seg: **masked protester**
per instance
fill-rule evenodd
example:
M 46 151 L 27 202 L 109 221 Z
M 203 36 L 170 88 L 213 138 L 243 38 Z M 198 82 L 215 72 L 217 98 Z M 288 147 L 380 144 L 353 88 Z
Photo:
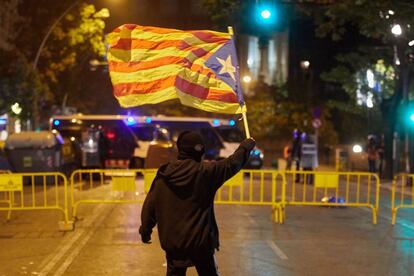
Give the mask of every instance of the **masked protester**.
M 159 237 L 162 249 L 166 252 L 167 266 L 167 275 L 185 275 L 187 267 L 195 265 L 198 275 L 218 275 L 217 267 L 214 256 L 214 251 L 219 249 L 219 233 L 214 213 L 214 199 L 216 192 L 223 184 L 227 180 L 236 174 L 246 163 L 255 144 L 254 139 L 247 139 L 243 141 L 233 155 L 223 160 L 212 162 L 202 162 L 202 158 L 205 152 L 205 147 L 202 137 L 196 132 L 185 131 L 177 138 L 178 160 L 162 165 L 159 169 L 143 205 L 141 217 L 141 225 L 139 232 L 144 243 L 149 243 L 151 239 L 152 228 L 157 224 Z

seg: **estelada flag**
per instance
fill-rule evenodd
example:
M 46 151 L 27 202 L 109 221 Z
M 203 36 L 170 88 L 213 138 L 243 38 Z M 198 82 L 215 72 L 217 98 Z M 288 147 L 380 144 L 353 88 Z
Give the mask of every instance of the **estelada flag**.
M 246 111 L 241 88 L 236 51 L 234 41 L 230 34 L 206 30 L 188 31 L 126 24 L 119 27 L 108 35 L 109 48 L 108 59 L 110 75 L 112 81 L 114 94 L 122 107 L 132 107 L 147 104 L 154 104 L 173 99 L 179 99 L 182 104 L 210 112 L 229 113 L 234 114 Z

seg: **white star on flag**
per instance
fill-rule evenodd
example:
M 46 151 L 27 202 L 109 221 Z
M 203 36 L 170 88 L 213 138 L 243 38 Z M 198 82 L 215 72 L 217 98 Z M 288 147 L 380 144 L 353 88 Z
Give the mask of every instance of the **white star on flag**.
M 234 73 L 236 72 L 236 68 L 232 65 L 231 56 L 232 55 L 228 55 L 227 59 L 226 60 L 220 59 L 222 58 L 217 57 L 218 62 L 223 66 L 220 71 L 219 74 L 221 74 L 228 73 L 233 80 L 236 81 Z

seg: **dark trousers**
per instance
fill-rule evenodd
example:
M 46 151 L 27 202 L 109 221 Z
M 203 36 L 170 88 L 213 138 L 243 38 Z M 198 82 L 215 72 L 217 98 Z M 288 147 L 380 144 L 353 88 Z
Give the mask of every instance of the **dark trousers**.
M 376 172 L 376 160 L 368 160 L 369 170 L 369 172 L 374 173 Z
M 197 272 L 199 276 L 219 276 L 218 269 L 215 260 L 214 253 L 210 254 L 201 254 L 197 256 L 191 256 L 190 262 L 196 267 Z M 175 260 L 167 255 L 167 276 L 186 276 L 187 265 L 182 260 Z

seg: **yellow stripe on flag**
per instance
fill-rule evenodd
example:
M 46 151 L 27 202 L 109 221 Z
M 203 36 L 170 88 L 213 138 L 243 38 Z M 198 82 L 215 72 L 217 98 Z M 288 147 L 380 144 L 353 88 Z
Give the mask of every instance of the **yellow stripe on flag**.
M 192 61 L 202 58 L 194 54 L 191 49 L 185 50 L 181 50 L 174 47 L 170 47 L 168 48 L 159 50 L 139 49 L 126 50 L 118 49 L 113 48 L 109 50 L 108 57 L 108 61 L 127 62 L 135 62 L 144 60 L 149 61 L 172 56 L 186 58 Z M 222 46 L 222 44 L 205 44 L 198 47 L 193 50 L 200 49 L 206 51 L 206 55 L 209 56 L 211 51 L 213 51 Z
M 162 33 L 158 33 L 136 29 L 132 30 L 124 29 L 119 32 L 115 32 L 108 34 L 107 39 L 108 43 L 112 45 L 116 44 L 119 39 L 141 39 L 156 42 L 161 42 L 167 40 L 185 41 L 187 43 L 191 45 L 206 44 L 206 41 L 200 39 L 193 35 L 193 32 L 180 32 Z M 228 40 L 232 37 L 227 33 L 223 33 L 211 31 L 210 32 L 213 36 L 223 38 L 223 40 Z
M 126 108 L 140 105 L 149 104 L 156 104 L 165 101 L 175 99 L 177 99 L 176 91 L 175 87 L 170 87 L 163 90 L 154 93 L 144 94 L 137 94 L 129 95 L 118 97 L 116 97 L 122 107 Z
M 136 71 L 138 72 L 124 73 L 114 72 L 110 72 L 110 76 L 113 84 L 114 85 L 122 83 L 138 83 L 142 80 L 146 82 L 154 81 L 165 78 L 171 76 L 179 76 L 186 79 L 188 81 L 197 84 L 206 88 L 213 87 L 216 89 L 226 91 L 232 91 L 231 87 L 228 84 L 221 80 L 209 77 L 209 76 L 201 74 L 188 68 L 183 67 L 175 64 L 171 64 L 151 69 Z

